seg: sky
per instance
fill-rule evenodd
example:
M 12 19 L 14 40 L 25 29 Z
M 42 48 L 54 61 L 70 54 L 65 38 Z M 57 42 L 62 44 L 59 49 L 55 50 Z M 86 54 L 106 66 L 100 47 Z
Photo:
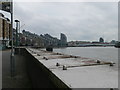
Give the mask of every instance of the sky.
M 64 33 L 67 37 L 69 42 L 70 41 L 82 40 L 87 41 L 98 41 L 100 37 L 102 37 L 106 40 L 105 41 L 117 40 L 118 38 L 118 3 L 116 2 L 15 2 L 14 5 L 14 19 L 16 19 L 20 20 L 21 24 L 21 30 L 25 29 L 26 30 L 39 35 L 48 33 L 54 37 L 60 38 L 60 33 Z

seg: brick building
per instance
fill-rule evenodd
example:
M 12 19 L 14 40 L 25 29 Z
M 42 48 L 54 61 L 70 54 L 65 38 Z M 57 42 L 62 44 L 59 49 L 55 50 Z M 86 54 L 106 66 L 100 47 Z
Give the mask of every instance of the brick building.
M 10 27 L 11 29 L 11 24 L 9 19 L 4 17 L 4 16 L 1 12 L 0 15 L 0 44 L 1 44 L 5 46 L 9 46 L 9 42 L 11 39 L 11 30 Z

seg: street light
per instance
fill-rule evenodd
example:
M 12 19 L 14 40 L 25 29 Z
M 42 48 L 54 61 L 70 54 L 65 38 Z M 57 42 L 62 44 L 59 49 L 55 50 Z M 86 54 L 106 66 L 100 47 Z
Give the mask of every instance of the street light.
M 18 45 L 18 28 L 20 25 L 20 21 L 19 20 L 15 20 L 16 24 L 16 48 Z
M 15 68 L 14 67 L 14 61 L 15 63 L 14 58 L 14 53 L 13 40 L 13 1 L 11 1 L 11 27 L 12 35 L 11 33 L 12 39 L 11 49 L 12 47 L 11 52 L 11 54 L 10 65 L 11 77 L 14 77 Z
M 13 44 L 13 37 L 15 37 L 13 36 L 13 12 L 11 13 L 11 30 L 12 30 L 12 49 L 11 49 L 11 60 L 10 60 L 10 65 L 11 65 L 11 77 L 14 77 L 15 76 L 15 58 L 14 58 L 14 47 L 13 47 L 15 45 Z M 19 21 L 18 20 L 15 20 L 16 23 L 16 34 L 17 34 L 18 24 Z M 12 6 L 13 7 L 13 6 Z M 12 9 L 12 8 L 11 9 Z M 11 10 L 12 11 L 12 10 Z M 17 35 L 16 36 L 17 36 Z
M 20 46 L 20 27 L 21 29 L 20 24 L 20 20 L 19 23 L 19 48 Z M 20 48 L 19 49 L 20 51 Z

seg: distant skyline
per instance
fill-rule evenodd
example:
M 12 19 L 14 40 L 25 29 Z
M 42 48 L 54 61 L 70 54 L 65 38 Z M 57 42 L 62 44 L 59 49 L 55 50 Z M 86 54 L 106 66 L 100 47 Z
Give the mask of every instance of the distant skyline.
M 102 37 L 106 40 L 105 41 L 117 40 L 118 38 L 118 3 L 116 2 L 15 2 L 14 9 L 14 18 L 20 20 L 22 25 L 25 24 L 21 29 L 29 30 L 30 32 L 38 34 L 38 35 L 47 33 L 53 36 L 54 37 L 60 38 L 60 33 L 64 33 L 67 37 L 69 42 L 70 41 L 81 40 L 94 41 L 98 41 L 100 37 Z

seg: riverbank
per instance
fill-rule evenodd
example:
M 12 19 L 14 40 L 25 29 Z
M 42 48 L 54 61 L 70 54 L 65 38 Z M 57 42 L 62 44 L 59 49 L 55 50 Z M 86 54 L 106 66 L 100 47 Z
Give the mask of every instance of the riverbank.
M 114 64 L 113 67 L 110 63 L 112 62 L 103 62 L 105 61 L 96 62 L 97 59 L 83 58 L 79 56 L 66 55 L 58 53 L 54 53 L 43 51 L 37 49 L 33 49 L 29 48 L 27 50 L 31 56 L 32 57 L 33 57 L 36 62 L 40 64 L 40 65 L 44 71 L 48 73 L 49 79 L 51 79 L 55 84 L 60 85 L 57 87 L 61 87 L 61 83 L 66 84 L 64 85 L 72 89 L 75 88 L 118 88 L 118 72 L 117 70 L 113 70 Z

